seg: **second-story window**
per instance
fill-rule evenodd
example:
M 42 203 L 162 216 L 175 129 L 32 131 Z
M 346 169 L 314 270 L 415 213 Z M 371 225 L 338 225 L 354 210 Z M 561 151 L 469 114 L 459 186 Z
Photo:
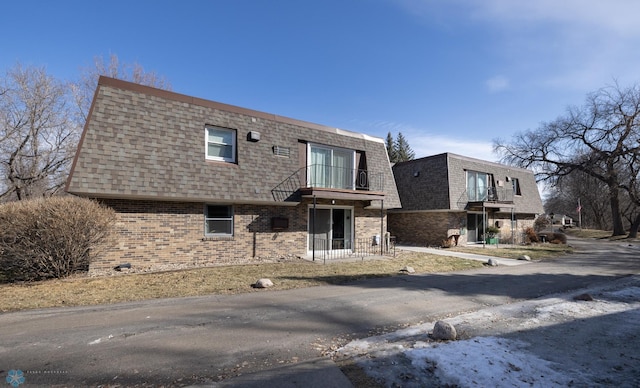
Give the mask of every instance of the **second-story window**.
M 485 173 L 473 171 L 467 171 L 467 189 L 468 197 L 469 201 L 485 201 L 488 199 L 489 179 L 489 175 Z
M 521 195 L 521 191 L 518 178 L 511 178 L 513 189 L 513 194 L 517 196 L 519 196 Z
M 207 126 L 205 132 L 206 140 L 205 144 L 206 152 L 206 159 L 234 163 L 236 156 L 236 130 L 212 126 Z
M 308 178 L 309 186 L 325 188 L 331 188 L 355 190 L 355 177 L 354 173 L 355 157 L 355 150 L 311 144 L 309 145 L 308 160 Z

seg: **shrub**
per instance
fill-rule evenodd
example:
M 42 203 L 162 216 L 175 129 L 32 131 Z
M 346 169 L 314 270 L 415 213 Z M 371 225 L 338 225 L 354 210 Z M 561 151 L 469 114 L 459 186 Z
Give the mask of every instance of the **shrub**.
M 535 243 L 539 242 L 539 239 L 535 229 L 532 227 L 526 227 L 524 231 L 526 240 L 526 243 Z
M 552 225 L 552 221 L 551 220 L 547 215 L 540 215 L 535 219 L 534 224 L 534 228 L 536 231 L 540 231 Z
M 551 233 L 547 234 L 547 238 L 550 243 L 557 244 L 566 244 L 567 242 L 567 238 L 566 234 L 559 232 L 554 232 L 556 233 Z
M 112 235 L 115 213 L 110 209 L 91 200 L 68 196 L 7 203 L 0 206 L 0 272 L 6 281 L 30 281 L 65 277 L 78 272 L 87 271 L 92 260 L 101 253 Z

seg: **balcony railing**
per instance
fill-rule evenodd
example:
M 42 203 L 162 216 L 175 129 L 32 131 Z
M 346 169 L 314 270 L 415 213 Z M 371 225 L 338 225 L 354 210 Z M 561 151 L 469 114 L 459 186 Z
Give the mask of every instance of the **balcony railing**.
M 467 195 L 468 202 L 504 202 L 506 203 L 513 202 L 514 195 L 512 187 L 507 188 L 495 187 L 490 187 L 484 190 L 479 190 L 467 189 L 466 193 Z
M 299 189 L 308 188 L 330 189 L 339 190 L 367 191 L 384 192 L 384 175 L 381 173 L 373 173 L 368 170 L 344 168 L 326 165 L 312 165 L 299 169 L 273 189 L 272 192 L 275 200 L 280 201 L 290 200 L 295 196 Z

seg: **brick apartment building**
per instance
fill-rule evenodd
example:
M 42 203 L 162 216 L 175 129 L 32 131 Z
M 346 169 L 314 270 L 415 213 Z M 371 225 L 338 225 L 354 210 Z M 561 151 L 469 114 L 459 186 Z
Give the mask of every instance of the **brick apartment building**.
M 387 210 L 401 205 L 383 139 L 219 103 L 101 76 L 66 187 L 68 193 L 98 200 L 116 210 L 118 241 L 92 268 L 109 268 L 125 262 L 140 267 L 151 267 L 166 264 L 207 265 L 234 263 L 248 263 L 290 256 L 306 256 L 336 251 L 353 253 L 361 245 L 372 246 L 381 244 L 380 237 L 386 233 Z

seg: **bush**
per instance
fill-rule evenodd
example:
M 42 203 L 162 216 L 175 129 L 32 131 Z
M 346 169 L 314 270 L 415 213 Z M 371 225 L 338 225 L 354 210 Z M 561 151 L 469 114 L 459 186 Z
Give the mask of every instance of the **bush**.
M 524 231 L 526 240 L 526 243 L 535 243 L 539 242 L 539 239 L 537 234 L 534 228 L 532 227 L 526 227 Z
M 66 277 L 77 272 L 88 271 L 91 261 L 101 253 L 111 237 L 116 214 L 110 209 L 91 200 L 75 197 L 52 197 L 52 198 L 13 202 L 0 205 L 0 273 L 6 281 L 30 281 Z
M 535 231 L 540 231 L 550 226 L 552 223 L 551 219 L 546 215 L 540 215 L 535 219 L 534 223 L 534 227 Z
M 566 244 L 567 242 L 567 238 L 566 234 L 560 232 L 556 232 L 554 233 L 549 233 L 547 234 L 547 238 L 550 243 L 557 244 Z

